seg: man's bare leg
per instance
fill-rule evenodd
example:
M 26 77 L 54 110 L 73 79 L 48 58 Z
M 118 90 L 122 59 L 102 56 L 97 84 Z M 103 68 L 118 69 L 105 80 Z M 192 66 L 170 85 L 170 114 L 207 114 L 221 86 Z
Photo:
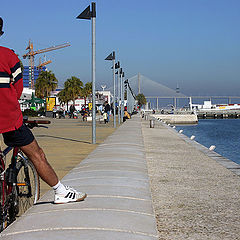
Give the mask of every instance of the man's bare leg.
M 20 148 L 23 152 L 29 159 L 34 165 L 39 175 L 46 183 L 52 187 L 56 185 L 58 182 L 58 178 L 55 172 L 51 166 L 48 162 L 45 155 L 43 151 L 39 146 L 36 140 L 34 139 L 35 140 L 31 143 L 27 145 Z
M 54 199 L 54 203 L 64 203 L 80 201 L 84 200 L 87 196 L 86 193 L 78 192 L 72 188 L 66 187 L 59 181 L 57 176 L 55 172 L 48 162 L 45 155 L 43 151 L 39 146 L 36 140 L 34 138 L 34 141 L 28 145 L 24 146 L 20 148 L 34 165 L 37 171 L 40 176 L 46 183 L 52 187 L 55 193 Z

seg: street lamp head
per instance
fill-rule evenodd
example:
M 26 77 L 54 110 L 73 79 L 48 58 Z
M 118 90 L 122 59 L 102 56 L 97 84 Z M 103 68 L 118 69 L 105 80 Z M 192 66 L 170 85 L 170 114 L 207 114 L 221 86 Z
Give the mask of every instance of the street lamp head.
M 92 18 L 96 18 L 96 3 L 94 2 L 92 2 L 92 12 L 90 9 L 90 4 L 78 17 L 77 15 L 77 19 L 85 19 L 90 20 Z
M 90 20 L 91 18 L 90 4 L 81 14 L 77 16 L 77 19 L 85 19 Z
M 115 60 L 115 52 L 114 52 L 110 54 L 104 59 L 107 60 Z

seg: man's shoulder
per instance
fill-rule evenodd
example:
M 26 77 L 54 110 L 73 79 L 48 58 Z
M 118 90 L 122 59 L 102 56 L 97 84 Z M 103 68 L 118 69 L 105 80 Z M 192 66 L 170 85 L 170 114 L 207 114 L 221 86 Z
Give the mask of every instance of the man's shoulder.
M 16 56 L 16 55 L 13 50 L 6 47 L 0 46 L 0 51 L 5 54 L 8 55 Z

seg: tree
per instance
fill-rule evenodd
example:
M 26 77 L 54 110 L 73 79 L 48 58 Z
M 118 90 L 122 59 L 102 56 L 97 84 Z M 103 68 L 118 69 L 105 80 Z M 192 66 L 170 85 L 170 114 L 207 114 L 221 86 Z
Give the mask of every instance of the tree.
M 59 99 L 60 103 L 62 103 L 67 104 L 67 109 L 68 111 L 68 103 L 71 99 L 70 94 L 69 96 L 65 88 L 64 89 L 60 91 L 57 95 Z
M 89 95 L 92 94 L 92 82 L 87 82 L 82 90 L 82 95 L 80 96 L 84 97 L 85 104 L 86 106 L 86 100 Z
M 144 94 L 141 93 L 136 96 L 136 100 L 138 101 L 138 104 L 141 108 L 143 104 L 144 106 L 147 102 L 145 97 Z
M 82 89 L 83 85 L 82 81 L 78 78 L 74 76 L 73 76 L 69 79 L 67 79 L 67 80 L 64 84 L 65 93 L 73 102 L 75 106 L 75 101 L 78 97 L 82 95 Z
M 42 98 L 46 97 L 46 98 L 50 96 L 50 92 L 56 90 L 58 81 L 55 76 L 51 71 L 42 71 L 39 75 L 39 76 L 36 81 L 35 88 L 35 93 L 38 98 Z

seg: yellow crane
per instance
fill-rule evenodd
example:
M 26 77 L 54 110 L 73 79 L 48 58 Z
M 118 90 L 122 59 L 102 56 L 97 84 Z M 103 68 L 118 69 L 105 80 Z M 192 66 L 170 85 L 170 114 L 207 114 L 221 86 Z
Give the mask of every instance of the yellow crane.
M 29 78 L 30 84 L 32 89 L 34 89 L 34 57 L 35 55 L 51 51 L 63 48 L 70 46 L 70 44 L 68 43 L 66 43 L 59 45 L 54 46 L 47 48 L 34 51 L 33 48 L 33 41 L 32 43 L 30 39 L 29 42 L 29 43 L 26 49 L 26 50 L 30 50 L 25 54 L 23 56 L 24 59 L 28 58 L 29 59 L 29 63 L 30 71 Z
M 39 59 L 39 66 L 38 64 L 37 68 L 40 69 L 40 73 L 42 71 L 42 67 L 47 65 L 48 64 L 52 63 L 52 61 L 50 60 L 47 61 L 46 58 L 44 62 L 41 61 L 41 56 Z

